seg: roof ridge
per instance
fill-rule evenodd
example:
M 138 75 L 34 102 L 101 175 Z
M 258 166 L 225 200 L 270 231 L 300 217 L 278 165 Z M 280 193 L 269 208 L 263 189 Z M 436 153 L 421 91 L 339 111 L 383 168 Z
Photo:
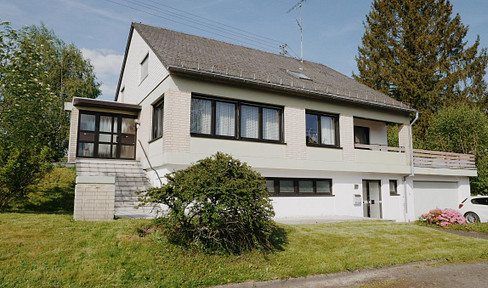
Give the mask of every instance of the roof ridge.
M 261 53 L 271 54 L 271 55 L 285 58 L 290 59 L 294 59 L 300 61 L 300 59 L 294 57 L 282 55 L 267 51 L 249 47 L 248 46 L 240 45 L 225 41 L 215 39 L 207 37 L 201 36 L 196 35 L 183 32 L 155 26 L 141 23 L 133 22 L 132 21 L 132 25 L 144 26 L 156 29 L 159 29 L 167 31 L 174 33 L 177 33 L 192 37 L 195 37 L 207 40 L 214 41 L 234 46 L 236 47 L 249 49 L 255 51 L 257 51 Z M 320 64 L 320 63 L 304 60 L 304 62 L 309 62 L 311 63 Z

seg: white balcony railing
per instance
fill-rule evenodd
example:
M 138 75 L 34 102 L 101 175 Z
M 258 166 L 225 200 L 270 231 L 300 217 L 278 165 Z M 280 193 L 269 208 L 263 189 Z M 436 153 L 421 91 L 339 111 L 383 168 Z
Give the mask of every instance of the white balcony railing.
M 360 149 L 370 150 L 374 151 L 393 152 L 398 152 L 403 153 L 405 152 L 405 148 L 403 147 L 390 147 L 390 146 L 374 144 L 375 145 L 367 144 L 360 144 L 356 143 L 355 146 L 355 148 Z

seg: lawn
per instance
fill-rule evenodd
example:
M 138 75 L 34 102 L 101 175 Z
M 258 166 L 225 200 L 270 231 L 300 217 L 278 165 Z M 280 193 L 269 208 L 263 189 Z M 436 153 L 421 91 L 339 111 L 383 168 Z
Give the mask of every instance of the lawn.
M 210 255 L 188 250 L 168 243 L 165 238 L 157 233 L 144 237 L 139 237 L 137 229 L 148 220 L 118 220 L 110 222 L 74 222 L 70 214 L 0 213 L 0 287 L 58 287 L 62 286 L 81 287 L 115 286 L 130 287 L 198 287 L 250 280 L 263 280 L 305 276 L 315 274 L 330 273 L 428 260 L 453 261 L 475 261 L 488 259 L 488 241 L 450 234 L 420 226 L 379 221 L 369 221 L 326 224 L 282 226 L 287 233 L 287 242 L 281 250 L 270 253 L 254 252 L 241 255 Z

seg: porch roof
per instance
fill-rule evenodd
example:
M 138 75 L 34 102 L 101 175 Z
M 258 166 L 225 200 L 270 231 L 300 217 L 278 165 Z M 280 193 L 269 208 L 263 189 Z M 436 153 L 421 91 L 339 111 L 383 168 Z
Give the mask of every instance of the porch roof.
M 73 105 L 77 107 L 86 107 L 104 109 L 115 110 L 135 113 L 139 113 L 142 108 L 140 105 L 124 103 L 114 101 L 84 98 L 75 97 L 73 100 Z

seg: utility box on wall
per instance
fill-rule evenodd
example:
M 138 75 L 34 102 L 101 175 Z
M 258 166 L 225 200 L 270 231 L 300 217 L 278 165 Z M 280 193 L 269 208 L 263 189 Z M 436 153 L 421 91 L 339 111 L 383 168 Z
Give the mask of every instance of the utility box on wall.
M 353 205 L 356 206 L 361 206 L 362 201 L 361 200 L 361 195 L 359 194 L 354 194 L 353 197 Z

